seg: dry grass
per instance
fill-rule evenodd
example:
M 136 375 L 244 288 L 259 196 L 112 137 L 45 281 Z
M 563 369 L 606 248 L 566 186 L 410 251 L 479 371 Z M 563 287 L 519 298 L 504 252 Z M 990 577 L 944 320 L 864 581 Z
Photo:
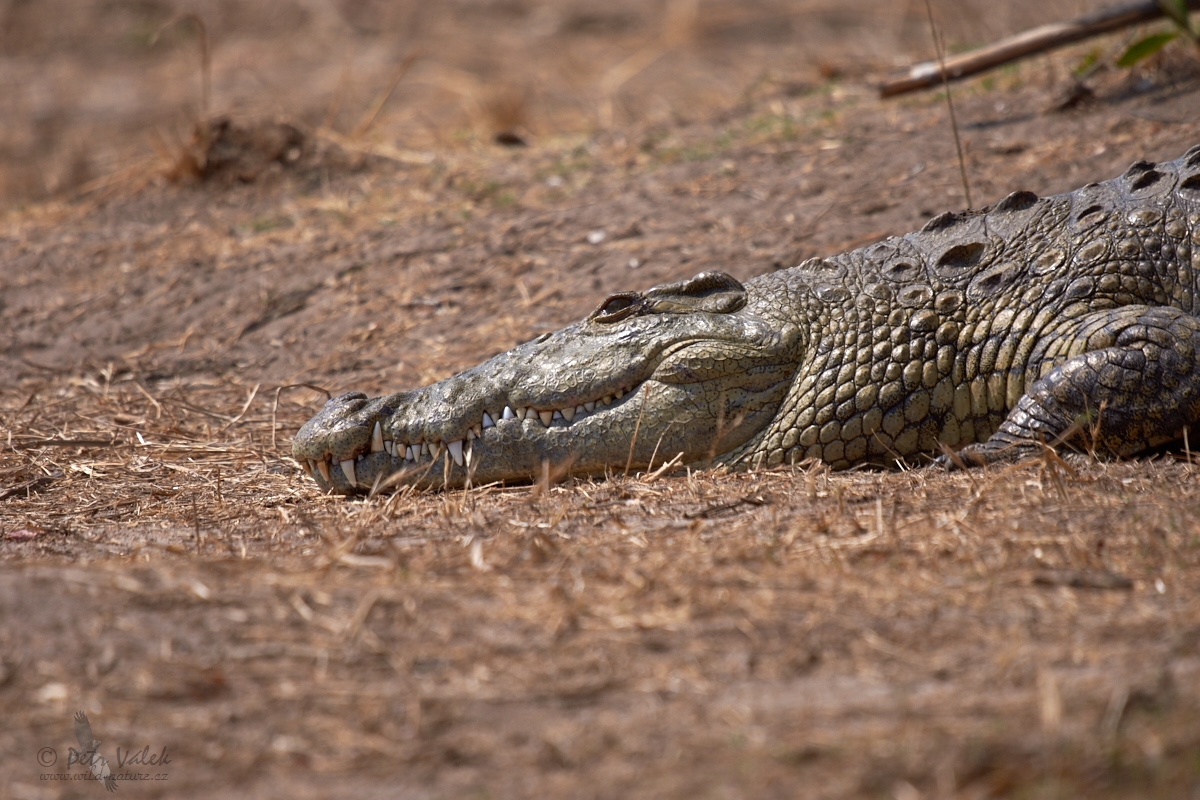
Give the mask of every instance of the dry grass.
M 110 742 L 147 741 L 173 753 L 172 792 L 195 793 L 215 778 L 271 795 L 295 770 L 368 784 L 386 774 L 455 794 L 483 785 L 499 793 L 577 792 L 591 782 L 634 796 L 693 793 L 713 780 L 759 796 L 801 779 L 819 796 L 917 791 L 980 798 L 1017 790 L 1066 796 L 1178 795 L 1194 782 L 1200 732 L 1200 509 L 1193 466 L 1176 460 L 1113 464 L 1071 456 L 1068 472 L 1051 460 L 972 474 L 930 472 L 830 474 L 824 467 L 728 476 L 693 474 L 654 483 L 640 476 L 555 485 L 385 496 L 353 502 L 319 496 L 272 441 L 272 423 L 293 430 L 306 409 L 259 387 L 230 384 L 145 386 L 126 381 L 46 383 L 32 400 L 7 392 L 1 411 L 12 442 L 0 462 L 0 474 L 26 488 L 0 500 L 1 552 L 25 564 L 0 579 L 5 615 L 27 623 L 7 632 L 8 719 L 54 743 L 73 703 L 88 707 Z M 72 663 L 90 676 L 66 705 L 53 684 L 75 682 L 60 666 Z M 51 661 L 43 635 L 48 624 L 64 628 Z
M 0 219 L 0 697 L 0 797 L 78 796 L 97 787 L 43 781 L 38 748 L 57 748 L 63 773 L 74 711 L 85 708 L 104 747 L 170 749 L 169 781 L 122 785 L 145 796 L 330 796 L 1191 797 L 1200 779 L 1200 503 L 1190 451 L 1127 464 L 1051 455 L 1017 467 L 951 474 L 928 470 L 831 474 L 819 467 L 738 475 L 618 472 L 608 480 L 386 495 L 351 501 L 321 496 L 289 457 L 290 437 L 331 391 L 383 391 L 430 381 L 583 315 L 605 295 L 723 268 L 739 279 L 920 226 L 928 215 L 959 204 L 952 140 L 936 97 L 880 105 L 870 87 L 843 82 L 928 36 L 916 6 L 883 31 L 854 23 L 835 5 L 668 3 L 559 8 L 519 26 L 489 15 L 465 30 L 367 3 L 345 7 L 355 26 L 423 31 L 422 57 L 407 65 L 412 41 L 344 31 L 324 17 L 302 34 L 265 24 L 242 43 L 209 15 L 215 108 L 231 98 L 230 74 L 257 75 L 294 114 L 238 113 L 203 121 L 195 139 L 165 140 L 172 165 L 183 150 L 224 169 L 164 185 L 153 154 L 92 179 L 70 200 L 8 210 Z M 1078 52 L 955 92 L 973 191 L 986 202 L 1018 188 L 1055 192 L 1118 173 L 1135 158 L 1175 157 L 1200 137 L 1193 110 L 1197 73 L 1182 60 L 1095 82 L 1096 102 L 1065 114 L 1038 116 Z M 321 34 L 320 61 L 348 41 L 356 57 L 303 72 L 290 43 Z M 113 58 L 150 90 L 183 91 L 139 62 Z M 937 11 L 950 30 L 978 31 L 963 5 Z M 514 129 L 530 148 L 492 147 L 502 130 Z M 185 46 L 179 74 L 194 81 L 195 47 Z M 612 129 L 592 132 L 611 100 Z

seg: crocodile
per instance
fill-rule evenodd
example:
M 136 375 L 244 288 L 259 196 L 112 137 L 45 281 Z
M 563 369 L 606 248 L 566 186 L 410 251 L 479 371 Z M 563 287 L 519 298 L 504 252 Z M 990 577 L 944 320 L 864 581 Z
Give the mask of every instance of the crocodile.
M 593 475 L 670 465 L 747 469 L 819 460 L 834 469 L 935 460 L 952 469 L 1018 460 L 1052 446 L 1076 446 L 1106 457 L 1131 457 L 1179 438 L 1200 418 L 1200 150 L 1199 144 L 1169 163 L 1136 162 L 1120 177 L 1047 198 L 1020 190 L 983 209 L 939 214 L 913 233 L 741 282 L 718 271 L 680 282 L 610 295 L 585 320 L 529 341 L 464 372 L 425 387 L 371 399 L 356 391 L 333 398 L 295 436 L 292 454 L 324 490 L 349 495 L 408 485 L 433 488 L 543 480 L 549 473 Z

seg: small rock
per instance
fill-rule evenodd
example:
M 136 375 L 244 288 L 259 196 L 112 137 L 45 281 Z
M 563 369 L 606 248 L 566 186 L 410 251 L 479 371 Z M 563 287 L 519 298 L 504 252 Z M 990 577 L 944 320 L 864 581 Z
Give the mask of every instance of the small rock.
M 43 531 L 26 528 L 20 528 L 8 531 L 4 534 L 5 538 L 11 541 L 29 541 L 35 539 L 41 535 Z

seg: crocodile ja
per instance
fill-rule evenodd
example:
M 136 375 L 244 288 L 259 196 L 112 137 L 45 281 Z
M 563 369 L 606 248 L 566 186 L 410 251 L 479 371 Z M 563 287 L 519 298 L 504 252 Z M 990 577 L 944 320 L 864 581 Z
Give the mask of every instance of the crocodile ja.
M 666 463 L 750 468 L 819 459 L 836 469 L 931 456 L 958 467 L 1022 458 L 1048 444 L 1076 444 L 1102 454 L 1126 458 L 1177 438 L 1200 419 L 1200 144 L 1172 163 L 1136 162 L 1120 177 L 1049 198 L 1018 190 L 986 209 L 942 214 L 930 220 L 921 231 L 741 282 L 716 271 L 677 283 L 609 296 L 583 321 L 523 344 L 460 374 L 423 388 L 371 399 L 359 392 L 335 397 L 299 431 L 292 452 L 323 489 L 349 494 L 408 484 L 436 487 L 538 479 L 544 472 L 595 474 Z

